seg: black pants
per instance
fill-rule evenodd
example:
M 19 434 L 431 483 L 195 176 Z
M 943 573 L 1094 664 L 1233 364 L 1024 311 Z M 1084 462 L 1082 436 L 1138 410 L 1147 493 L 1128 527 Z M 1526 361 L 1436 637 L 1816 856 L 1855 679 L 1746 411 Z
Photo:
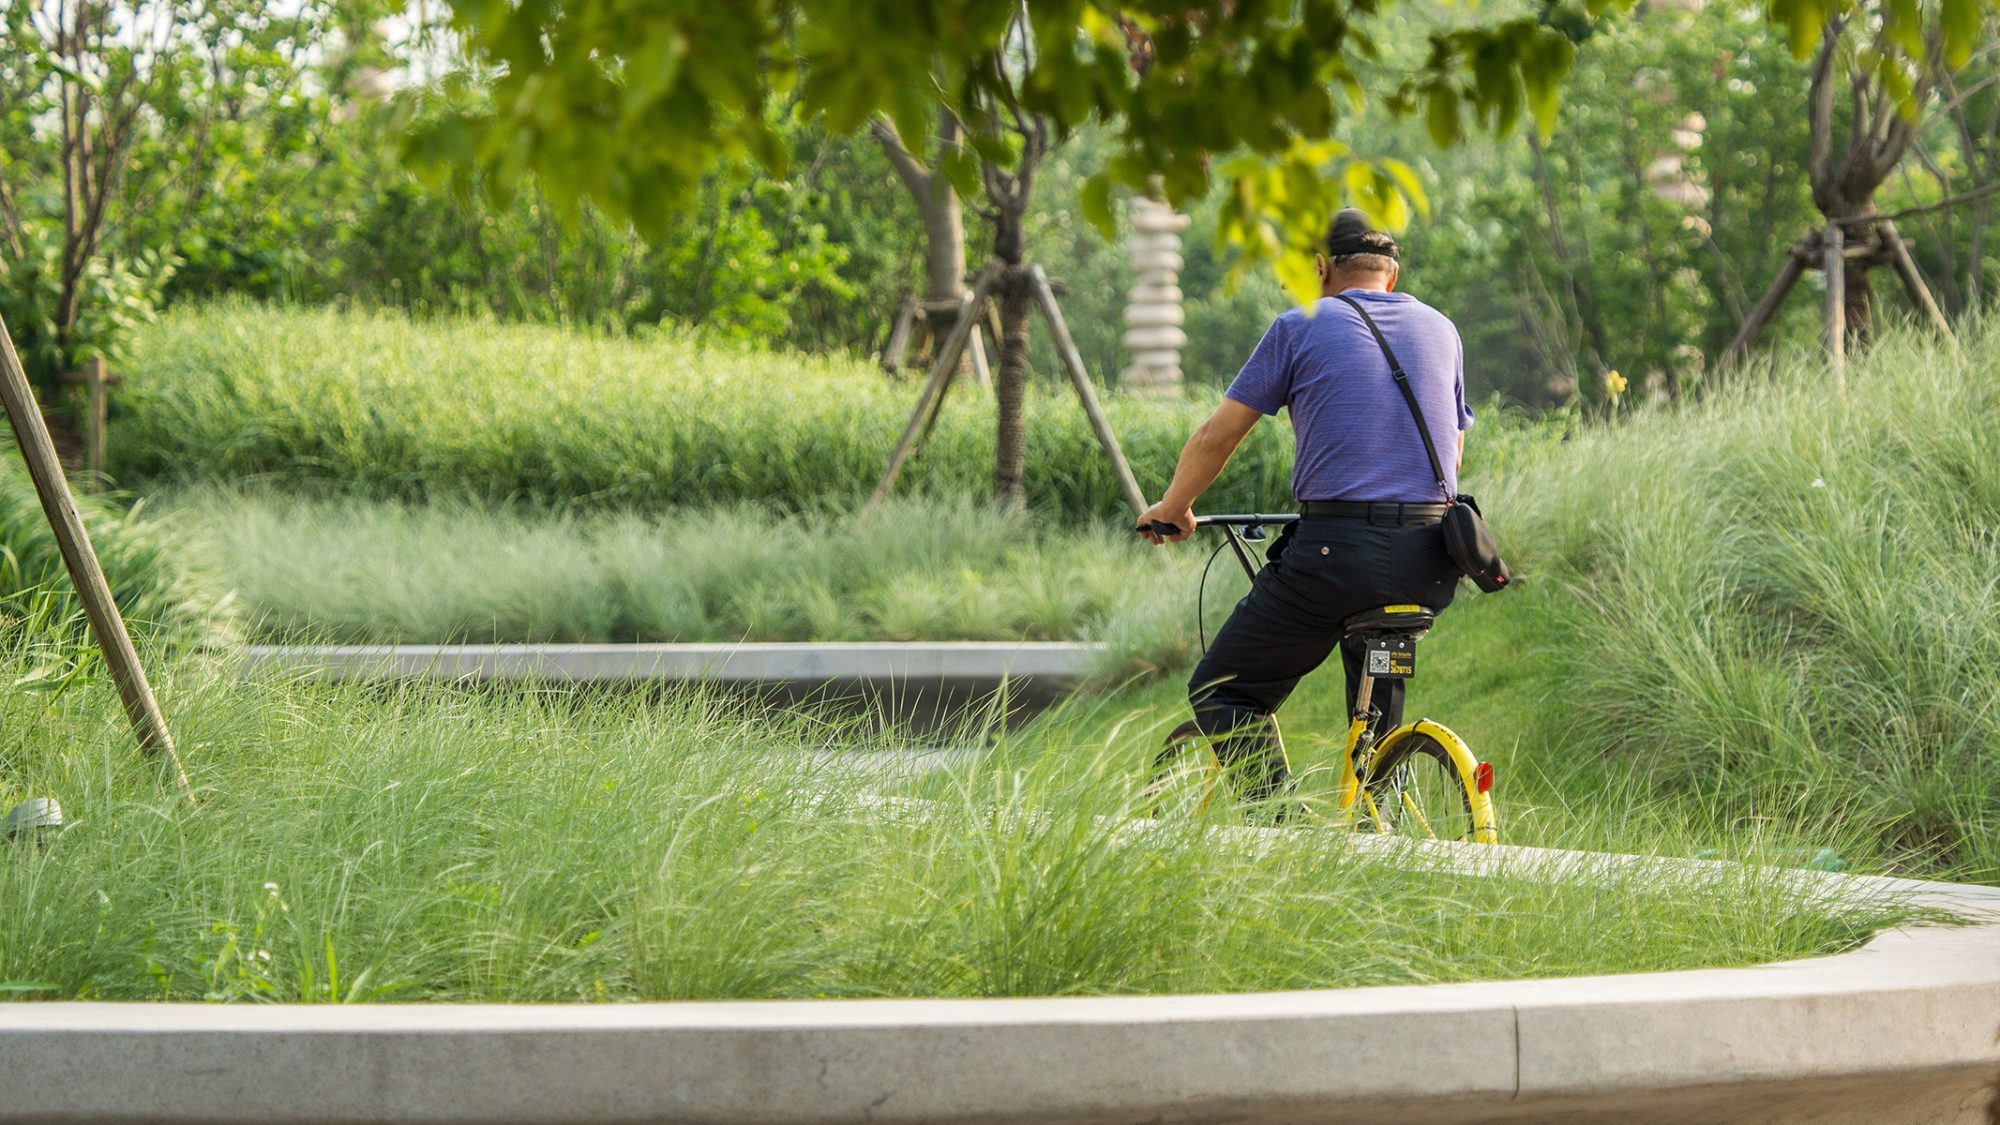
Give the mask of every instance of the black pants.
M 1195 670 L 1188 686 L 1196 724 L 1209 736 L 1231 735 L 1216 745 L 1224 764 L 1247 772 L 1245 795 L 1254 800 L 1276 795 L 1286 787 L 1290 771 L 1270 717 L 1306 674 L 1319 667 L 1340 644 L 1350 714 L 1363 672 L 1360 645 L 1341 643 L 1341 622 L 1358 612 L 1391 604 L 1417 603 L 1439 611 L 1452 601 L 1459 573 L 1444 550 L 1438 519 L 1377 524 L 1360 517 L 1308 517 L 1287 528 L 1267 553 L 1269 558 Z M 1401 722 L 1403 680 L 1378 680 L 1372 701 L 1384 715 L 1385 729 Z

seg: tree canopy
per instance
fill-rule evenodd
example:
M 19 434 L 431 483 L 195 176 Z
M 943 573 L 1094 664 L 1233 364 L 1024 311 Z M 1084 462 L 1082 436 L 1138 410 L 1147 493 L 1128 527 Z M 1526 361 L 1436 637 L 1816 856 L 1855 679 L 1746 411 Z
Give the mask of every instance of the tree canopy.
M 1373 101 L 1424 118 L 1435 141 L 1449 145 L 1470 125 L 1506 132 L 1528 113 L 1548 127 L 1575 48 L 1553 19 L 1524 15 L 1435 31 L 1423 61 L 1389 80 L 1372 65 L 1388 0 L 1123 0 L 1048 0 L 1029 7 L 970 0 L 753 0 L 724 6 L 691 0 L 453 0 L 453 21 L 470 50 L 474 70 L 448 94 L 452 104 L 412 134 L 415 163 L 469 191 L 476 180 L 503 199 L 530 172 L 559 207 L 588 201 L 648 232 L 659 232 L 718 164 L 754 164 L 782 173 L 788 156 L 773 120 L 787 110 L 847 131 L 883 114 L 919 149 L 941 109 L 963 122 L 970 146 L 946 165 L 965 190 L 976 184 L 978 161 L 1005 167 L 1014 156 L 998 116 L 1025 113 L 1047 121 L 1059 137 L 1093 119 L 1105 123 L 1114 151 L 1083 196 L 1087 217 L 1108 227 L 1113 185 L 1143 186 L 1155 175 L 1177 203 L 1204 196 L 1218 177 L 1225 187 L 1220 235 L 1278 267 L 1294 293 L 1311 287 L 1310 248 L 1338 200 L 1324 186 L 1335 176 L 1347 198 L 1397 227 L 1425 200 L 1415 173 L 1394 158 L 1364 159 L 1333 138 L 1340 120 Z M 1585 0 L 1591 16 L 1623 0 Z

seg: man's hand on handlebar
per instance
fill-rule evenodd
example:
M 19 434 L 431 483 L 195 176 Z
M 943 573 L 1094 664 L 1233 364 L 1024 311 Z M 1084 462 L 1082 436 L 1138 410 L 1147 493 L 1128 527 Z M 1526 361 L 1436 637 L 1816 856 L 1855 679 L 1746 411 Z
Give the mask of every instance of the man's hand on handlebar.
M 1138 517 L 1136 530 L 1139 535 L 1155 546 L 1169 541 L 1178 542 L 1186 539 L 1194 532 L 1195 518 L 1189 506 L 1170 507 L 1163 501 L 1152 506 Z

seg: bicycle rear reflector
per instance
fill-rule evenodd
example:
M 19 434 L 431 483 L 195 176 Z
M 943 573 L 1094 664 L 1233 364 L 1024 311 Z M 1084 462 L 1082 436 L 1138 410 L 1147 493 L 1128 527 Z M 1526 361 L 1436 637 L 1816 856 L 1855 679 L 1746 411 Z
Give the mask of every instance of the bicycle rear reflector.
M 1490 792 L 1493 782 L 1493 768 L 1489 763 L 1479 762 L 1474 770 L 1473 779 L 1476 790 L 1483 794 Z

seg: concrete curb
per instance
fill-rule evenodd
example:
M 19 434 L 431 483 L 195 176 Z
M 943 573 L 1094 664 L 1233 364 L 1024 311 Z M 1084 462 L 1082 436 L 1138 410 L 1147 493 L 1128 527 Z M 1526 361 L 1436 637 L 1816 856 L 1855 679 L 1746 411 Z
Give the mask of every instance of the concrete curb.
M 754 695 L 785 706 L 809 701 L 865 713 L 920 730 L 955 728 L 970 711 L 984 710 L 1004 692 L 1008 721 L 1019 721 L 1069 695 L 1098 670 L 1105 646 L 1083 642 L 742 643 L 702 644 L 576 644 L 249 646 L 243 662 L 243 675 L 307 675 L 333 680 L 432 680 L 471 685 L 554 683 L 611 688 L 641 688 L 689 684 Z
M 1824 894 L 1864 898 L 1887 894 L 1961 914 L 1973 924 L 1888 931 L 1850 954 L 1746 968 L 1606 977 L 1215 996 L 960 1001 L 918 1000 L 515 1006 L 253 1007 L 61 1003 L 0 1006 L 0 1121 L 1208 1121 L 1775 1121 L 1988 1121 L 2000 1062 L 2000 888 L 1799 873 Z M 1724 864 L 1504 847 L 1422 845 L 1415 854 L 1475 873 L 1570 879 L 1595 872 L 1701 876 Z
M 700 644 L 563 644 L 248 646 L 245 666 L 247 672 L 308 672 L 332 678 L 435 678 L 451 680 L 572 682 L 677 681 L 728 684 L 790 684 L 809 687 L 845 682 L 933 683 L 941 686 L 996 687 L 1003 681 L 1058 681 L 1072 685 L 1090 675 L 1105 646 L 1080 642 L 744 643 Z

